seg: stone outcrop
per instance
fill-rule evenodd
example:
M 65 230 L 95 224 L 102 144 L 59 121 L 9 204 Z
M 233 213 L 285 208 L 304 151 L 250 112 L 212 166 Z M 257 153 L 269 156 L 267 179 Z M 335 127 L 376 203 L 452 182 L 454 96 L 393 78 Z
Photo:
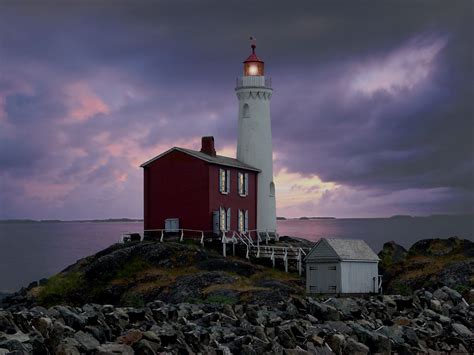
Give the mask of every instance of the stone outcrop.
M 457 291 L 445 286 L 432 292 L 420 290 L 411 296 L 389 295 L 358 298 L 319 298 L 290 297 L 273 305 L 261 304 L 177 303 L 173 304 L 157 300 L 149 303 L 140 308 L 93 304 L 86 304 L 80 307 L 58 306 L 47 308 L 39 306 L 28 308 L 17 307 L 0 310 L 0 354 L 157 354 L 161 353 L 180 354 L 344 354 L 398 353 L 409 354 L 430 352 L 468 354 L 474 351 L 473 323 L 474 319 L 474 305 L 466 302 Z
M 427 239 L 416 242 L 408 251 L 394 242 L 385 243 L 382 250 L 379 254 L 380 260 L 379 269 L 383 277 L 384 290 L 389 293 L 398 293 L 409 294 L 417 289 L 424 288 L 433 290 L 444 285 L 459 291 L 468 299 L 468 291 L 474 287 L 474 243 L 470 240 L 453 237 L 445 239 Z

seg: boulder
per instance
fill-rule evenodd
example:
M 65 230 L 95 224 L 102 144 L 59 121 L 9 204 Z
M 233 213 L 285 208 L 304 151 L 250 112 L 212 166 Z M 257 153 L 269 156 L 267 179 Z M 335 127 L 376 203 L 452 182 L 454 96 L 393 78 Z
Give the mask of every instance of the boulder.
M 84 331 L 79 331 L 74 334 L 74 339 L 78 342 L 81 349 L 82 350 L 86 352 L 90 352 L 100 345 L 99 341 L 92 336 L 91 334 L 83 332 Z
M 117 354 L 128 355 L 132 355 L 135 353 L 134 352 L 133 348 L 129 346 L 124 344 L 111 343 L 107 343 L 99 346 L 95 349 L 95 355 L 106 355 Z
M 345 339 L 344 335 L 340 334 L 331 334 L 326 338 L 326 342 L 331 349 L 336 353 L 340 354 L 343 350 Z
M 360 355 L 365 355 L 369 353 L 369 347 L 368 347 L 362 343 L 358 342 L 352 338 L 348 338 L 345 343 L 344 346 L 343 350 L 343 354 L 347 355 L 351 355 L 355 354 Z
M 312 315 L 322 320 L 333 321 L 339 321 L 340 317 L 339 311 L 335 308 L 329 305 L 322 303 L 318 302 L 311 298 L 308 298 L 308 312 Z
M 81 354 L 77 347 L 73 345 L 65 343 L 61 343 L 56 347 L 55 352 L 56 355 L 79 355 Z
M 353 323 L 351 326 L 353 330 L 359 341 L 365 344 L 369 347 L 372 352 L 379 353 L 391 353 L 391 343 L 388 337 L 365 328 L 357 323 Z
M 459 335 L 463 337 L 470 338 L 474 337 L 473 336 L 473 333 L 467 327 L 462 324 L 458 323 L 453 323 L 452 326 L 453 330 Z

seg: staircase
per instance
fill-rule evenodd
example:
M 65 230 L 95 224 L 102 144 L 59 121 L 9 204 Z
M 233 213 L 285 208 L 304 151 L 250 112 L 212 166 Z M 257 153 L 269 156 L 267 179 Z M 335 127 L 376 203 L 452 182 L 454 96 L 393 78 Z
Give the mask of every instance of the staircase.
M 227 257 L 227 245 L 232 244 L 232 252 L 234 256 L 236 246 L 245 248 L 246 252 L 246 258 L 249 259 L 252 257 L 257 258 L 269 258 L 272 262 L 273 267 L 275 267 L 277 259 L 281 259 L 284 265 L 285 271 L 288 272 L 289 262 L 295 262 L 299 273 L 301 276 L 303 269 L 303 259 L 309 251 L 309 248 L 305 248 L 289 246 L 275 245 L 278 240 L 278 234 L 271 234 L 267 232 L 255 232 L 256 239 L 252 238 L 248 233 L 244 233 L 234 231 L 230 235 L 223 231 L 221 240 L 223 247 L 223 255 Z M 264 240 L 262 240 L 262 233 L 264 236 Z

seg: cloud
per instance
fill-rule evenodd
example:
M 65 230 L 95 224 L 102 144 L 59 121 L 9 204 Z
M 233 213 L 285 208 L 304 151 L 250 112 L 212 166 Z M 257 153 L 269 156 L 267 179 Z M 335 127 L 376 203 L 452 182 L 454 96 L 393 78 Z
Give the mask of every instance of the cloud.
M 472 121 L 471 2 L 459 1 L 454 6 L 443 1 L 399 3 L 380 1 L 367 7 L 351 2 L 308 2 L 299 8 L 279 1 L 253 3 L 204 1 L 181 4 L 141 1 L 98 1 L 91 2 L 31 1 L 1 2 L 0 12 L 0 217 L 65 218 L 85 218 L 127 216 L 139 217 L 142 213 L 142 174 L 138 165 L 172 146 L 199 148 L 201 135 L 215 135 L 218 151 L 233 156 L 237 135 L 237 102 L 233 89 L 235 77 L 241 74 L 241 63 L 249 51 L 246 40 L 251 33 L 258 38 L 257 51 L 266 62 L 266 72 L 273 77 L 272 124 L 279 215 L 316 214 L 354 216 L 383 215 L 399 213 L 466 212 L 473 209 L 473 160 Z
M 65 88 L 70 106 L 69 110 L 68 117 L 73 122 L 80 122 L 88 120 L 101 114 L 106 115 L 110 113 L 110 109 L 103 100 L 99 97 L 84 83 L 73 83 L 75 84 L 70 84 Z
M 414 90 L 421 83 L 428 78 L 432 71 L 436 69 L 436 58 L 440 51 L 445 47 L 447 40 L 444 38 L 432 38 L 416 37 L 404 45 L 381 58 L 379 57 L 374 58 L 364 63 L 356 63 L 354 70 L 355 72 L 352 81 L 352 90 L 368 95 L 372 95 L 380 91 L 384 91 L 392 94 Z

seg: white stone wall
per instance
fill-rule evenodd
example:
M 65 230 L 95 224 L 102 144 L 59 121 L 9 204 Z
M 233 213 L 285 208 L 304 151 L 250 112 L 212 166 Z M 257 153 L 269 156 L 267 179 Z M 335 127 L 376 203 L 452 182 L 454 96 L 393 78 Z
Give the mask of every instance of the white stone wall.
M 238 127 L 237 159 L 261 170 L 258 176 L 257 197 L 257 229 L 261 230 L 276 231 L 276 210 L 275 195 L 272 196 L 270 187 L 273 182 L 273 164 L 270 106 L 270 101 L 272 94 L 272 89 L 265 86 L 265 78 L 261 76 L 254 77 L 244 76 L 241 82 L 241 86 L 236 87 L 236 92 L 239 102 Z M 248 104 L 248 109 L 244 106 Z

